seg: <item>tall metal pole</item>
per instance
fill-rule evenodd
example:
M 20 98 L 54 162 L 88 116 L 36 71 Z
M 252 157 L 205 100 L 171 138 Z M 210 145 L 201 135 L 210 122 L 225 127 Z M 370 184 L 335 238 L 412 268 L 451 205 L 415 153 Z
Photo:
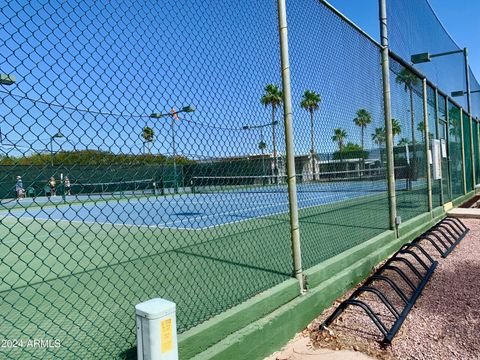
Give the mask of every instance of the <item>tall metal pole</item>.
M 465 152 L 465 143 L 464 138 L 463 113 L 463 108 L 460 108 L 460 120 L 461 136 L 460 140 L 461 144 L 462 166 L 463 187 L 464 194 L 467 194 L 466 179 L 466 173 Z
M 470 73 L 469 70 L 468 49 L 464 48 L 463 50 L 465 61 L 466 84 L 467 106 L 468 113 L 469 117 L 470 127 L 471 148 L 472 152 L 471 154 L 472 172 L 474 174 L 469 174 L 466 176 L 471 176 L 473 180 L 473 187 L 475 188 L 476 183 L 475 170 L 475 165 L 473 149 L 474 149 L 473 144 L 472 120 L 471 97 Z
M 423 120 L 424 124 L 424 149 L 425 157 L 426 173 L 428 196 L 428 211 L 431 212 L 433 207 L 432 202 L 432 182 L 430 169 L 429 144 L 429 129 L 428 122 L 429 118 L 428 116 L 427 87 L 427 83 L 425 77 L 422 82 L 423 94 L 423 106 L 424 116 Z M 433 159 L 433 153 L 432 156 Z
M 386 0 L 379 0 L 380 35 L 382 48 L 381 53 L 382 74 L 383 82 L 384 118 L 385 122 L 386 136 L 387 168 L 388 200 L 389 198 L 389 221 L 390 229 L 395 230 L 397 229 L 397 221 L 395 183 L 393 145 L 391 105 L 391 94 L 390 81 L 389 58 L 388 35 L 386 4 Z
M 448 193 L 450 201 L 452 201 L 453 197 L 453 184 L 452 167 L 450 153 L 451 155 L 450 146 L 450 142 L 451 144 L 450 137 L 451 135 L 449 134 L 451 121 L 450 118 L 449 106 L 449 102 L 448 97 L 445 97 L 446 120 L 447 125 L 446 134 L 447 155 L 447 159 L 448 181 Z
M 175 120 L 173 116 L 172 117 L 171 127 L 172 133 L 172 142 L 173 160 L 174 180 L 174 193 L 178 193 L 177 175 L 176 162 L 176 153 L 175 134 Z
M 474 145 L 473 124 L 474 119 L 473 118 L 471 114 L 469 114 L 469 118 L 470 136 L 471 157 L 472 169 L 472 174 L 470 174 L 471 178 L 472 178 L 473 190 L 475 190 L 476 183 L 476 179 L 475 172 L 476 172 L 475 155 L 474 150 L 475 152 Z
M 466 85 L 467 105 L 467 109 L 469 114 L 471 114 L 471 97 L 470 78 L 469 68 L 468 53 L 468 49 L 464 47 L 463 54 L 464 52 L 465 63 L 466 81 Z
M 292 107 L 288 43 L 287 19 L 286 8 L 286 0 L 278 0 L 278 12 L 281 56 L 282 76 L 282 80 L 284 100 L 284 118 L 285 136 L 287 169 L 287 178 L 289 198 L 290 218 L 292 251 L 293 263 L 293 273 L 299 283 L 301 293 L 305 292 L 305 287 L 302 268 L 302 263 L 300 237 L 297 198 L 295 166 L 292 115 Z

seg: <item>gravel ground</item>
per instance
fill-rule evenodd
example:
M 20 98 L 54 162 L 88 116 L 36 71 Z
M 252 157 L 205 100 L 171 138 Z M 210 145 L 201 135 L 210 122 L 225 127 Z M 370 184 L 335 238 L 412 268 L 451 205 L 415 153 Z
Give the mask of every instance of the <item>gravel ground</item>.
M 442 259 L 433 247 L 423 242 L 427 250 L 439 263 L 432 277 L 391 344 L 387 346 L 381 345 L 382 335 L 360 308 L 351 306 L 332 324 L 329 330 L 318 331 L 318 325 L 329 315 L 340 302 L 350 295 L 350 293 L 335 303 L 333 307 L 327 310 L 299 336 L 310 337 L 309 347 L 339 350 L 352 350 L 366 354 L 371 357 L 384 360 L 397 359 L 426 359 L 431 360 L 442 359 L 480 359 L 480 220 L 470 220 L 465 219 L 464 223 L 471 231 L 446 259 Z M 372 294 L 362 295 L 389 328 L 393 322 L 393 317 L 385 307 Z M 382 287 L 378 285 L 398 308 L 402 310 L 402 302 L 386 285 Z M 388 275 L 401 285 L 401 278 Z M 402 290 L 409 291 L 407 284 L 403 283 Z M 408 267 L 398 265 L 408 273 Z M 409 272 L 408 277 L 415 277 L 413 273 Z

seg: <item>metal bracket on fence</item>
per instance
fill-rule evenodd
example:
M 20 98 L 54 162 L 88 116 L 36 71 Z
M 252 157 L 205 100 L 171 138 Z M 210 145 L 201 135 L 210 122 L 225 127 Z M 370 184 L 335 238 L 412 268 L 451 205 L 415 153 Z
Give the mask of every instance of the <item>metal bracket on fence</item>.
M 469 230 L 460 219 L 451 217 L 448 216 L 414 241 L 418 243 L 424 240 L 429 241 L 441 255 L 444 258 L 450 254 L 460 241 L 465 237 Z M 443 249 L 439 247 L 438 243 L 440 243 Z
M 423 290 L 433 273 L 438 263 L 428 253 L 420 243 L 425 240 L 431 243 L 444 259 L 467 234 L 469 230 L 459 219 L 447 217 L 412 242 L 404 245 L 360 287 L 346 300 L 340 304 L 330 316 L 320 326 L 320 330 L 326 329 L 348 306 L 356 306 L 362 308 L 385 338 L 383 343 L 390 343 Z M 395 321 L 389 329 L 376 313 L 372 309 L 365 299 L 359 299 L 360 295 L 367 292 L 374 294 L 378 298 L 394 317 Z M 381 282 L 386 283 L 402 301 L 404 305 L 403 310 L 397 309 L 386 295 L 374 285 Z M 396 273 L 411 290 L 409 296 L 392 278 L 385 274 L 388 271 Z M 414 276 L 413 278 L 409 277 L 406 272 L 396 265 L 397 263 L 404 264 Z M 405 258 L 410 255 L 411 259 Z
M 383 335 L 385 343 L 390 343 L 400 328 L 407 315 L 415 303 L 432 274 L 437 264 L 420 244 L 413 242 L 404 245 L 381 267 L 371 276 L 367 280 L 364 285 L 358 288 L 346 301 L 342 302 L 320 327 L 321 330 L 327 327 L 349 306 L 357 306 L 364 310 L 365 312 Z M 378 298 L 394 317 L 395 321 L 389 329 L 376 313 L 372 309 L 364 299 L 359 299 L 359 296 L 366 292 L 373 293 Z M 395 307 L 386 294 L 374 286 L 380 282 L 386 282 L 389 286 L 404 303 L 403 309 L 399 309 Z M 411 291 L 410 295 L 403 291 L 396 281 L 386 275 L 387 271 L 392 271 L 401 277 L 403 281 L 407 284 Z M 409 277 L 400 267 L 393 265 L 395 263 L 402 263 L 414 274 L 415 278 Z M 417 250 L 426 259 L 423 259 L 414 251 Z M 405 258 L 406 255 L 412 256 L 412 260 Z M 428 266 L 426 260 L 430 263 Z

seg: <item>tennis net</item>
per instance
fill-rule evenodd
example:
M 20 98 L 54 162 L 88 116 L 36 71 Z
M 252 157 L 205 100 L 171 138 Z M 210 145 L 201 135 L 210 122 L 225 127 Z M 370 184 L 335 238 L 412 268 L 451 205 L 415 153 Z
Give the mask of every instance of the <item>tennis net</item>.
M 386 168 L 376 168 L 371 169 L 340 171 L 324 172 L 313 174 L 300 174 L 296 176 L 298 192 L 387 192 Z M 276 192 L 287 192 L 287 176 L 263 176 L 204 176 L 192 177 L 191 182 L 192 192 L 197 194 L 208 193 L 231 192 L 248 192 L 253 193 Z M 397 190 L 403 190 L 407 187 L 408 176 L 404 176 L 397 180 L 396 186 Z M 397 168 L 395 172 L 408 172 L 403 168 Z
M 65 188 L 66 195 L 135 195 L 154 194 L 156 193 L 157 185 L 154 179 L 143 179 L 141 180 L 122 181 L 116 182 L 82 183 L 78 181 L 74 183 L 72 183 L 70 189 Z

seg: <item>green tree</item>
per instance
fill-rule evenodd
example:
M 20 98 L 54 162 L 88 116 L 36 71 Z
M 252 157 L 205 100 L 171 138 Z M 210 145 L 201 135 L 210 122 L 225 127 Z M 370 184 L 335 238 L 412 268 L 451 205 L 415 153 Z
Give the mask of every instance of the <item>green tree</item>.
M 276 136 L 276 124 L 275 117 L 276 109 L 282 104 L 283 100 L 283 94 L 277 85 L 273 84 L 267 84 L 264 89 L 264 94 L 259 101 L 265 106 L 271 106 L 272 136 L 273 151 L 274 169 L 274 176 L 278 175 L 278 163 L 277 159 Z M 277 177 L 275 177 L 275 182 L 277 182 Z
M 356 144 L 351 142 L 348 142 L 342 149 L 342 151 L 337 151 L 333 153 L 333 159 L 335 160 L 350 159 L 364 159 L 368 157 L 368 152 L 363 150 L 361 146 L 361 145 Z
M 144 148 L 147 143 L 150 144 L 154 141 L 154 138 L 155 134 L 153 129 L 147 126 L 145 126 L 142 130 L 141 136 L 143 139 L 144 144 Z M 149 151 L 150 153 L 150 149 L 149 147 Z M 145 148 L 144 151 L 145 153 Z
M 313 170 L 313 178 L 315 181 L 315 161 L 316 155 L 314 141 L 314 112 L 319 109 L 319 105 L 321 101 L 321 96 L 317 93 L 313 91 L 307 90 L 304 93 L 300 103 L 301 108 L 305 109 L 310 115 L 310 151 L 311 167 Z
M 354 118 L 354 123 L 361 128 L 361 147 L 363 151 L 364 149 L 364 131 L 368 124 L 370 124 L 372 120 L 371 115 L 367 110 L 363 109 L 359 109 L 356 113 L 356 118 Z
M 399 146 L 403 146 L 408 145 L 410 144 L 410 140 L 407 138 L 401 138 L 398 143 L 397 145 Z
M 332 137 L 332 141 L 337 143 L 340 152 L 343 150 L 344 146 L 344 142 L 345 140 L 348 136 L 346 130 L 341 128 L 338 128 L 334 129 L 334 134 Z
M 423 144 L 425 142 L 424 131 L 424 122 L 422 121 L 423 122 L 419 122 L 417 126 L 417 131 L 419 131 L 422 135 L 422 140 Z M 433 139 L 434 138 L 434 134 L 433 133 L 429 131 L 428 133 L 429 139 Z

